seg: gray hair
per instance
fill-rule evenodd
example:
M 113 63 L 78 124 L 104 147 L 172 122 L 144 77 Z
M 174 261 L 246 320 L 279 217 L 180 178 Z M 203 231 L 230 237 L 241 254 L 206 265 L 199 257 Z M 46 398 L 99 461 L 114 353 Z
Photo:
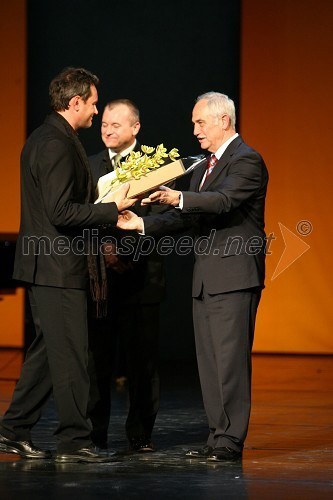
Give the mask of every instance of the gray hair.
M 233 100 L 226 95 L 218 92 L 211 91 L 201 95 L 197 97 L 196 102 L 197 102 L 203 99 L 207 100 L 207 105 L 212 116 L 217 118 L 226 113 L 229 117 L 231 122 L 231 126 L 235 129 L 236 123 L 236 117 L 235 106 Z

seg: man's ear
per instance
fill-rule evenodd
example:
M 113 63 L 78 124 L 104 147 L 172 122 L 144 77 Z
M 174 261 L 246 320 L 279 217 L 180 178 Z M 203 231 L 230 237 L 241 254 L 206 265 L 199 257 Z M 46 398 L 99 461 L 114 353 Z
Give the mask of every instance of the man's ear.
M 81 102 L 81 97 L 77 95 L 73 97 L 72 97 L 69 102 L 69 107 L 70 107 L 76 111 L 79 111 Z
M 231 123 L 230 117 L 226 114 L 223 114 L 221 117 L 222 125 L 224 130 L 228 129 Z
M 139 131 L 141 126 L 140 122 L 136 122 L 133 126 L 133 135 L 135 136 L 137 135 Z

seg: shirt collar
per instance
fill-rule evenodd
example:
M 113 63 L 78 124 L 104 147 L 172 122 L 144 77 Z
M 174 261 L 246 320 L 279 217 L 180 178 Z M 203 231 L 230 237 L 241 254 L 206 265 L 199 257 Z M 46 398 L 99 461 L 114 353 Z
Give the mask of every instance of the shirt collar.
M 136 146 L 137 141 L 135 140 L 133 144 L 128 148 L 122 151 L 121 150 L 121 154 L 124 159 Z M 109 155 L 110 159 L 111 159 L 119 153 L 117 153 L 110 148 L 108 148 Z
M 218 150 L 214 153 L 218 161 L 220 159 L 222 155 L 225 151 L 231 142 L 239 136 L 239 135 L 240 134 L 236 133 L 231 137 L 228 140 L 222 144 Z

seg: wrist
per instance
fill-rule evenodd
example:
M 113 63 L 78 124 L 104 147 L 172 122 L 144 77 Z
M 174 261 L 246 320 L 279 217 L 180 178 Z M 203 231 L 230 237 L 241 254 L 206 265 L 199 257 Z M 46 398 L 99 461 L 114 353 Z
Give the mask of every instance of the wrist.
M 173 203 L 174 208 L 179 206 L 182 194 L 181 191 L 177 191 L 175 194 L 175 199 Z
M 144 225 L 143 218 L 141 217 L 137 218 L 139 219 L 137 225 L 137 231 L 142 234 L 144 233 Z

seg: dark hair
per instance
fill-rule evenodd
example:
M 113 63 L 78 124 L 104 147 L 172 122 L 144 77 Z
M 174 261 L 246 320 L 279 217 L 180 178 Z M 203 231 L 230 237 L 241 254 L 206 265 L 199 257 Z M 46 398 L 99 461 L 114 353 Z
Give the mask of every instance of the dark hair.
M 134 122 L 139 121 L 140 121 L 140 114 L 139 110 L 137 106 L 132 100 L 125 98 L 119 98 L 121 99 L 116 99 L 108 102 L 105 107 L 105 109 L 107 108 L 110 110 L 117 106 L 118 105 L 122 104 L 127 106 L 130 110 L 133 116 L 133 118 Z
M 78 68 L 68 67 L 61 71 L 51 82 L 49 88 L 50 106 L 55 111 L 63 111 L 68 109 L 70 100 L 75 96 L 80 96 L 85 103 L 91 94 L 91 85 L 97 86 L 99 83 L 98 77 L 84 68 Z

